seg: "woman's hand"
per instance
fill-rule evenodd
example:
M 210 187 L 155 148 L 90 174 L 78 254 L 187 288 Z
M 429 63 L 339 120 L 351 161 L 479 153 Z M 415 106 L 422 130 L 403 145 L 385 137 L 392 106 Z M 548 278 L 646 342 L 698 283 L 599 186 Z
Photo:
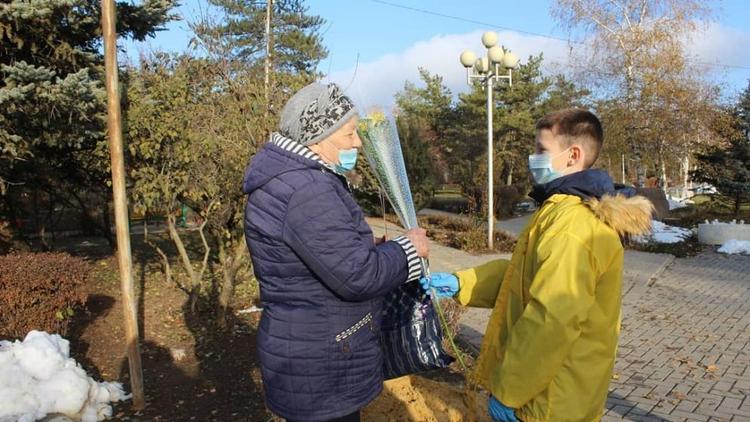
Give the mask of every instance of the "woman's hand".
M 410 230 L 406 232 L 405 236 L 411 241 L 415 248 L 418 256 L 424 258 L 428 257 L 429 253 L 429 241 L 426 235 L 426 229 L 416 228 Z

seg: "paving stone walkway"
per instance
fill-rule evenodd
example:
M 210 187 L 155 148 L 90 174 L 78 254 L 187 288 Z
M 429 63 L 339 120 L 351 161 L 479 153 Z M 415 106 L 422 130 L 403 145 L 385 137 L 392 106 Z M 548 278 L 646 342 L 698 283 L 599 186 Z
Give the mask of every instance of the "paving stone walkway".
M 750 312 L 750 257 L 726 256 L 711 251 L 692 258 L 677 259 L 645 288 L 635 289 L 624 297 L 622 330 L 619 351 L 604 420 L 735 421 L 750 421 Z

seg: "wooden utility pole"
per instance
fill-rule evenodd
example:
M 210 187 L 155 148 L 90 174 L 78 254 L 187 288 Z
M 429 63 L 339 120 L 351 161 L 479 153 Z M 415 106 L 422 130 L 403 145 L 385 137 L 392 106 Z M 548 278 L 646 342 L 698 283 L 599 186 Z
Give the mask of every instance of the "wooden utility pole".
M 273 0 L 267 0 L 266 9 L 266 24 L 265 28 L 266 42 L 265 69 L 264 91 L 265 99 L 265 103 L 264 124 L 267 125 L 266 132 L 270 132 L 269 123 L 268 123 L 271 105 L 270 100 L 271 97 L 270 92 L 271 81 L 273 40 L 272 36 L 271 27 L 273 12 Z M 269 133 L 264 134 L 269 136 Z
M 132 263 L 126 189 L 121 121 L 120 98 L 118 86 L 118 73 L 116 41 L 116 21 L 114 0 L 102 0 L 102 26 L 104 42 L 106 83 L 108 102 L 108 117 L 107 122 L 109 146 L 111 158 L 112 183 L 117 243 L 117 253 L 121 284 L 122 301 L 124 310 L 124 321 L 131 389 L 134 409 L 142 409 L 145 405 L 141 358 L 139 348 L 139 339 L 136 304 L 132 273 Z

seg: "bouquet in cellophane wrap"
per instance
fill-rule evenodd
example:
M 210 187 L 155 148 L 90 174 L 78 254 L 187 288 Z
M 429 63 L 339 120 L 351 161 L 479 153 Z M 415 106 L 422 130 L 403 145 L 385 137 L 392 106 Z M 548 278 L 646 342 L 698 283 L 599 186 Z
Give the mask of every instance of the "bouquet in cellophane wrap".
M 431 298 L 417 280 L 402 285 L 387 295 L 384 300 L 381 342 L 384 354 L 384 375 L 388 379 L 439 368 L 447 367 L 454 359 L 443 350 L 442 342 L 443 334 L 440 326 L 440 322 Z M 418 227 L 418 223 L 400 143 L 394 122 L 381 112 L 373 112 L 359 121 L 358 132 L 363 144 L 364 153 L 381 186 L 403 226 L 409 229 Z M 422 260 L 423 276 L 429 276 L 429 269 L 426 260 Z

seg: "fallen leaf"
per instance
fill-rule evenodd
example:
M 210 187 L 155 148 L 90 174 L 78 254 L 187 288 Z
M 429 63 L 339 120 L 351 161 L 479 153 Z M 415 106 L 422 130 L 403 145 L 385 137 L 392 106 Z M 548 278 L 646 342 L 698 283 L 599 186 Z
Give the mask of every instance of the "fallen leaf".
M 181 348 L 175 348 L 169 350 L 173 360 L 178 362 L 184 360 L 186 357 L 186 350 Z
M 673 391 L 671 395 L 678 400 L 684 400 L 688 397 L 686 395 L 678 391 Z

